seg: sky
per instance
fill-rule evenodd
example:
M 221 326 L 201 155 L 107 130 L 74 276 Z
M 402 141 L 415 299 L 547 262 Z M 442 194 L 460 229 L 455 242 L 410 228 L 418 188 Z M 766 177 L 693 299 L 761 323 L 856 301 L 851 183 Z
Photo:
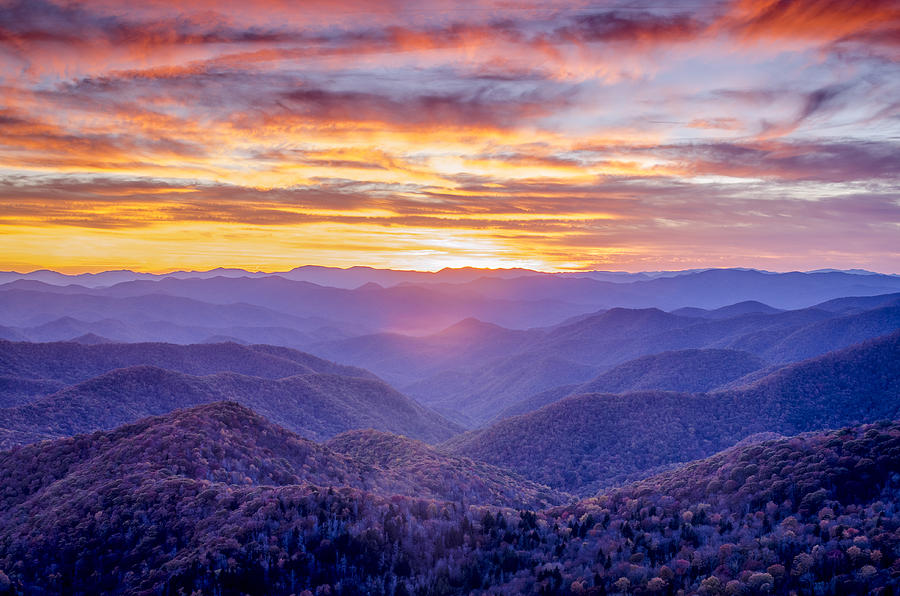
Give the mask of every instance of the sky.
M 900 1 L 775 0 L 590 2 L 304 0 L 88 1 L 0 0 L 0 269 L 78 272 L 118 268 L 152 271 L 230 266 L 277 271 L 305 264 L 435 270 L 446 266 L 523 267 L 544 270 L 646 270 L 744 266 L 775 270 L 858 267 L 900 273 Z

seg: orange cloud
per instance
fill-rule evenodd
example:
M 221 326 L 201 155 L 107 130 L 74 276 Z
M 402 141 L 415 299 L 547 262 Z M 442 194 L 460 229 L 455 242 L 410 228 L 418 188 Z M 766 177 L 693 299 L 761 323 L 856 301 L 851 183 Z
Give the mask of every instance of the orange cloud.
M 790 237 L 813 243 L 823 229 L 840 239 L 865 235 L 865 249 L 884 256 L 897 213 L 897 84 L 886 47 L 896 47 L 897 6 L 890 2 L 768 1 L 641 6 L 619 1 L 591 5 L 484 2 L 462 6 L 442 0 L 373 6 L 356 0 L 256 3 L 154 0 L 126 9 L 111 0 L 65 3 L 52 0 L 0 0 L 0 248 L 8 262 L 68 263 L 75 267 L 116 254 L 128 265 L 155 268 L 257 263 L 273 266 L 305 260 L 325 263 L 430 266 L 443 263 L 516 264 L 555 268 L 679 259 L 677 252 L 696 251 L 715 259 L 790 246 Z
M 801 37 L 830 41 L 867 31 L 872 32 L 890 28 L 896 29 L 900 22 L 900 7 L 892 0 L 866 0 L 850 2 L 831 0 L 794 0 L 787 2 L 776 0 L 739 0 L 724 21 L 739 34 L 749 38 L 792 38 Z

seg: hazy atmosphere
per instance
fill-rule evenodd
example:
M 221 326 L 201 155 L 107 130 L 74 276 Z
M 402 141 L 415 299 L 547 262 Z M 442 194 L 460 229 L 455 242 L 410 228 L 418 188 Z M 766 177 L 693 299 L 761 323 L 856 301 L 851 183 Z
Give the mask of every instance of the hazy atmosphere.
M 475 1 L 0 0 L 0 596 L 900 596 L 900 0 Z

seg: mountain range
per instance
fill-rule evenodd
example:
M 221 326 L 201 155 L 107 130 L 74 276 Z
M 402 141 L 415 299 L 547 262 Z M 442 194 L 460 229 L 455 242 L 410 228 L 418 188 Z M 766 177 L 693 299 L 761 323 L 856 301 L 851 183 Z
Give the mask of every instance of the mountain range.
M 863 301 L 868 310 L 855 307 L 852 298 L 798 310 L 739 314 L 724 319 L 679 315 L 655 309 L 610 309 L 552 327 L 518 331 L 468 319 L 437 334 L 420 337 L 380 334 L 322 343 L 311 348 L 317 353 L 370 369 L 421 402 L 470 427 L 484 424 L 508 409 L 532 399 L 534 395 L 565 385 L 581 385 L 606 373 L 613 375 L 660 374 L 643 370 L 652 366 L 668 366 L 670 378 L 679 366 L 678 357 L 711 358 L 731 354 L 728 366 L 722 358 L 708 374 L 683 373 L 692 381 L 644 384 L 646 388 L 677 390 L 709 390 L 757 370 L 799 361 L 900 329 L 900 293 Z M 640 358 L 671 351 L 679 352 L 667 365 L 664 360 Z M 608 376 L 609 391 L 620 391 Z M 611 370 L 620 365 L 632 371 Z
M 447 450 L 498 465 L 559 489 L 587 495 L 603 487 L 632 480 L 664 468 L 708 456 L 756 433 L 796 434 L 800 432 L 900 418 L 900 331 L 880 338 L 782 368 L 745 387 L 710 393 L 685 393 L 654 391 L 621 394 L 591 393 L 572 395 L 532 412 L 502 420 L 486 428 L 453 437 L 444 446 Z
M 106 278 L 109 285 L 86 286 L 75 283 L 61 284 L 59 275 L 6 275 L 7 283 L 0 285 L 0 305 L 5 306 L 0 325 L 31 328 L 68 316 L 86 323 L 112 319 L 128 324 L 134 321 L 163 321 L 181 326 L 224 328 L 236 326 L 271 326 L 310 332 L 334 326 L 355 335 L 368 331 L 436 332 L 468 317 L 516 329 L 553 325 L 587 312 L 617 307 L 675 309 L 688 308 L 714 309 L 746 301 L 758 301 L 775 309 L 797 309 L 844 296 L 869 296 L 900 291 L 900 276 L 837 272 L 795 273 L 770 273 L 753 270 L 715 269 L 656 276 L 630 276 L 598 279 L 590 274 L 549 274 L 512 270 L 465 270 L 465 276 L 452 269 L 441 274 L 446 281 L 379 285 L 375 280 L 351 287 L 322 285 L 291 276 L 248 274 L 230 270 L 227 275 L 177 275 L 123 280 L 121 273 Z M 217 306 L 203 310 L 198 303 Z M 48 337 L 43 339 L 71 339 L 67 337 Z M 324 284 L 331 279 L 314 278 Z
M 269 594 L 298 595 L 429 594 L 894 594 L 900 586 L 900 277 L 857 271 L 776 274 L 752 270 L 546 274 L 525 270 L 444 270 L 438 273 L 305 267 L 276 275 L 223 269 L 158 276 L 119 271 L 73 278 L 50 272 L 0 276 L 0 385 L 0 594 Z

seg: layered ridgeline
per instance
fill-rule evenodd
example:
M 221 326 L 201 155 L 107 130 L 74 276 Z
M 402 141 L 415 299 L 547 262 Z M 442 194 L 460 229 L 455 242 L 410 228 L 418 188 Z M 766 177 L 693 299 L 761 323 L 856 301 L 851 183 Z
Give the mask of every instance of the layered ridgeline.
M 85 345 L 68 342 L 40 344 L 0 342 L 0 406 L 0 447 L 114 427 L 150 415 L 157 415 L 181 408 L 223 400 L 238 401 L 291 430 L 313 439 L 323 439 L 354 428 L 374 428 L 432 442 L 443 440 L 459 430 L 454 424 L 401 394 L 364 369 L 344 366 L 284 347 L 260 345 L 242 346 L 232 343 L 181 346 L 170 344 L 111 344 Z
M 244 346 L 231 342 L 211 344 L 182 345 L 162 343 L 121 343 L 88 345 L 78 342 L 56 342 L 44 343 L 10 342 L 0 340 L 0 374 L 4 378 L 13 377 L 57 381 L 69 384 L 85 380 L 115 369 L 139 365 L 149 365 L 194 375 L 202 375 L 225 371 L 266 378 L 280 378 L 301 374 L 320 373 L 375 378 L 369 371 L 356 367 L 341 365 L 300 351 L 272 345 L 256 345 Z
M 209 483 L 236 485 L 269 485 L 312 484 L 324 487 L 353 487 L 387 495 L 399 494 L 466 503 L 524 507 L 540 507 L 567 502 L 570 497 L 468 458 L 444 455 L 419 441 L 373 430 L 355 431 L 337 436 L 326 444 L 317 443 L 277 426 L 239 403 L 222 401 L 148 418 L 110 430 L 20 447 L 1 454 L 4 486 L 17 488 L 6 493 L 5 508 L 35 497 L 41 490 L 59 491 L 58 483 L 84 487 L 108 477 L 127 477 L 137 474 L 179 476 Z M 399 456 L 400 449 L 410 455 Z
M 172 341 L 184 335 L 193 338 L 200 334 L 234 334 L 241 339 L 259 327 L 292 331 L 303 348 L 315 339 L 327 339 L 328 327 L 340 331 L 330 337 L 346 337 L 372 331 L 401 330 L 409 332 L 434 331 L 471 316 L 513 327 L 548 325 L 583 312 L 591 307 L 559 300 L 491 299 L 466 288 L 437 289 L 430 286 L 401 286 L 386 288 L 371 283 L 355 289 L 341 289 L 269 276 L 261 278 L 170 279 L 128 282 L 107 288 L 60 287 L 34 282 L 13 282 L 0 287 L 0 325 L 7 327 L 3 332 L 30 336 L 48 332 L 40 327 L 69 317 L 79 324 L 79 335 L 88 331 L 120 341 L 146 341 L 148 333 L 152 339 Z M 172 339 L 166 337 L 164 328 L 154 330 L 152 323 L 171 325 Z
M 741 269 L 718 269 L 639 273 L 635 274 L 595 271 L 550 274 L 520 269 L 445 269 L 437 273 L 381 270 L 358 267 L 343 270 L 302 266 L 289 272 L 268 274 L 221 269 L 204 272 L 177 272 L 166 275 L 134 274 L 130 272 L 109 272 L 87 276 L 65 276 L 51 272 L 37 272 L 23 275 L 0 271 L 0 283 L 13 289 L 43 289 L 63 293 L 124 297 L 154 294 L 176 295 L 218 303 L 226 301 L 265 305 L 289 312 L 299 306 L 286 293 L 305 299 L 316 298 L 319 289 L 338 290 L 323 295 L 348 307 L 360 300 L 352 292 L 361 289 L 387 291 L 374 299 L 382 305 L 386 296 L 415 296 L 408 289 L 427 291 L 407 304 L 415 311 L 423 306 L 418 300 L 451 294 L 497 301 L 520 301 L 523 295 L 534 301 L 606 308 L 621 305 L 636 308 L 655 307 L 669 310 L 687 307 L 713 310 L 740 302 L 759 302 L 781 309 L 797 308 L 844 296 L 869 296 L 900 291 L 900 277 L 863 271 L 825 271 L 778 273 Z M 310 311 L 323 309 L 336 310 L 336 305 L 326 305 L 324 300 L 310 300 Z
M 343 338 L 365 332 L 369 328 L 361 324 L 348 324 L 321 317 L 288 314 L 254 304 L 231 301 L 221 304 L 147 291 L 147 295 L 116 297 L 79 293 L 80 289 L 11 284 L 0 288 L 0 338 L 17 341 L 65 341 L 92 334 L 110 341 L 131 342 L 203 343 L 215 337 L 227 337 L 242 343 L 270 343 L 301 348 L 323 340 Z
M 567 318 L 611 307 L 676 309 L 690 306 L 714 309 L 746 301 L 759 301 L 777 309 L 801 308 L 842 296 L 868 296 L 900 291 L 900 277 L 854 272 L 771 273 L 742 270 L 689 271 L 631 275 L 602 272 L 571 274 L 545 274 L 523 270 L 453 270 L 432 274 L 357 270 L 294 271 L 272 276 L 229 269 L 158 276 L 114 272 L 81 278 L 37 271 L 34 275 L 0 274 L 0 304 L 0 338 L 35 341 L 67 340 L 90 333 L 116 341 L 162 341 L 197 344 L 211 337 L 229 337 L 249 343 L 277 343 L 307 349 L 317 341 L 383 331 L 404 331 L 417 335 L 434 332 L 469 317 L 517 329 L 554 325 Z
M 541 392 L 513 403 L 496 416 L 498 420 L 533 411 L 570 395 L 588 393 L 625 393 L 651 390 L 689 392 L 703 392 L 713 390 L 737 381 L 738 386 L 754 372 L 762 372 L 769 368 L 764 360 L 747 352 L 735 350 L 702 349 L 671 351 L 640 357 L 617 366 L 580 385 L 566 385 Z
M 689 392 L 701 392 L 710 390 L 765 367 L 766 361 L 749 353 L 736 350 L 706 349 L 696 350 L 671 351 L 642 357 L 622 364 L 579 387 L 578 391 L 584 393 L 598 392 L 621 393 L 645 390 L 663 390 Z
M 306 374 L 277 379 L 267 379 L 228 372 L 204 376 L 189 375 L 151 366 L 135 366 L 109 372 L 29 403 L 0 410 L 0 447 L 110 428 L 150 415 L 158 415 L 177 409 L 224 400 L 237 401 L 279 424 L 308 438 L 321 440 L 347 430 L 370 427 L 432 442 L 446 439 L 459 431 L 455 425 L 376 379 L 325 374 Z
M 536 411 L 504 420 L 489 427 L 452 438 L 443 446 L 449 450 L 517 471 L 534 480 L 583 495 L 611 485 L 648 475 L 659 468 L 704 457 L 726 448 L 755 433 L 768 432 L 788 434 L 900 417 L 900 331 L 859 345 L 785 367 L 745 387 L 716 393 L 643 392 L 626 394 L 589 394 L 570 396 Z
M 566 385 L 582 385 L 617 366 L 642 357 L 671 351 L 679 353 L 635 362 L 631 368 L 646 367 L 643 384 L 634 371 L 616 371 L 623 379 L 600 379 L 613 392 L 641 387 L 674 390 L 711 390 L 755 370 L 805 359 L 900 329 L 900 295 L 894 294 L 873 299 L 840 299 L 802 310 L 780 312 L 745 304 L 690 316 L 667 313 L 657 309 L 615 309 L 583 316 L 550 328 L 516 331 L 469 319 L 431 336 L 416 337 L 393 334 L 379 334 L 323 343 L 312 348 L 316 353 L 370 369 L 421 402 L 461 422 L 477 427 L 540 392 Z M 680 367 L 687 371 L 694 366 L 701 367 L 677 380 L 670 374 Z M 668 369 L 666 382 L 653 382 L 660 369 Z
M 396 456 L 371 454 L 364 464 L 279 430 L 234 404 L 217 404 L 100 433 L 29 446 L 0 454 L 0 589 L 7 592 L 100 593 L 256 593 L 263 585 L 267 594 L 427 594 L 648 593 L 873 593 L 882 588 L 896 589 L 900 572 L 900 526 L 895 503 L 900 465 L 900 425 L 892 423 L 796 437 L 736 448 L 678 470 L 575 504 L 537 511 L 506 509 L 446 501 L 402 472 L 389 469 Z M 347 444 L 380 445 L 382 437 L 345 437 Z M 427 497 L 388 496 L 398 486 Z
M 158 341 L 178 343 L 233 342 L 286 345 L 368 369 L 413 398 L 472 428 L 486 423 L 516 403 L 561 385 L 582 384 L 626 361 L 665 351 L 725 349 L 750 353 L 771 366 L 800 360 L 892 331 L 900 326 L 900 277 L 847 272 L 772 274 L 755 271 L 725 270 L 674 272 L 631 276 L 592 272 L 574 275 L 548 275 L 525 271 L 484 272 L 482 277 L 471 271 L 421 275 L 401 272 L 306 270 L 285 277 L 224 270 L 205 274 L 154 277 L 118 272 L 92 277 L 68 278 L 44 272 L 30 276 L 12 275 L 0 289 L 0 338 L 21 341 L 76 340 L 83 343 Z M 349 279 L 369 279 L 357 286 L 345 287 Z M 337 283 L 342 287 L 327 287 L 311 281 Z
M 302 352 L 278 346 L 262 345 L 243 346 L 230 342 L 215 344 L 182 345 L 159 343 L 130 344 L 114 343 L 87 344 L 72 342 L 34 343 L 0 341 L 0 408 L 29 402 L 42 395 L 48 395 L 65 387 L 120 368 L 148 365 L 193 375 L 207 375 L 225 371 L 269 379 L 277 379 L 296 375 L 325 374 L 376 379 L 373 374 L 361 368 L 340 365 Z

